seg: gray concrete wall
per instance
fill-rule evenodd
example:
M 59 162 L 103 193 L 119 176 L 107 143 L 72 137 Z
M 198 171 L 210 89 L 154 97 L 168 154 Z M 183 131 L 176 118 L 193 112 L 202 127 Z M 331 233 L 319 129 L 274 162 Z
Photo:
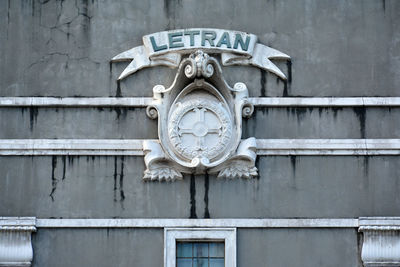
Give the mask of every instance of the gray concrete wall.
M 29 0 L 12 1 L 0 0 L 0 96 L 152 96 L 152 86 L 159 84 L 170 85 L 174 77 L 174 70 L 163 67 L 142 70 L 117 84 L 117 78 L 128 63 L 110 63 L 110 59 L 118 53 L 142 44 L 142 35 L 169 29 L 195 27 L 212 27 L 246 31 L 256 34 L 260 42 L 291 55 L 291 64 L 277 63 L 289 77 L 288 83 L 271 74 L 252 67 L 223 67 L 224 74 L 230 86 L 239 81 L 246 82 L 251 96 L 400 96 L 400 2 L 395 0 L 319 1 L 315 0 L 193 1 L 174 0 L 154 1 L 81 0 L 49 1 Z M 208 187 L 204 176 L 195 177 L 195 188 L 190 187 L 190 176 L 176 183 L 146 183 L 141 181 L 144 165 L 142 157 L 70 157 L 0 157 L 0 216 L 25 216 L 75 218 L 189 218 L 194 207 L 199 219 L 209 212 L 211 218 L 266 218 L 389 216 L 400 216 L 400 158 L 393 156 L 302 156 L 292 157 L 278 156 L 260 157 L 257 164 L 261 176 L 254 180 L 218 180 L 210 175 Z M 161 266 L 163 246 L 162 230 L 146 229 L 95 229 L 89 230 L 55 229 L 40 229 L 34 236 L 34 266 Z M 144 109 L 111 108 L 1 108 L 0 113 L 0 138 L 157 138 L 157 123 L 147 118 Z M 243 135 L 261 138 L 400 138 L 400 108 L 257 108 L 253 116 L 244 123 Z M 279 230 L 241 229 L 238 233 L 238 266 L 355 266 L 360 265 L 358 236 L 354 229 L 283 229 Z
M 33 267 L 52 266 L 66 267 L 73 266 L 99 267 L 116 266 L 124 267 L 133 266 L 163 266 L 163 230 L 123 229 L 73 229 L 53 230 L 41 229 L 33 236 L 33 246 L 35 255 Z M 359 253 L 359 242 L 356 230 L 348 229 L 279 229 L 271 230 L 249 229 L 239 229 L 237 250 L 238 258 L 238 266 L 254 266 L 293 267 L 316 266 L 335 267 L 339 266 L 346 267 L 355 267 L 360 266 L 358 257 Z
M 286 89 L 283 83 L 274 76 L 249 67 L 234 67 L 224 68 L 228 79 L 232 84 L 238 77 L 247 84 L 253 95 L 280 96 L 284 94 L 291 96 L 400 96 L 398 88 L 400 73 L 399 45 L 400 33 L 399 3 L 395 0 L 320 1 L 312 0 L 298 1 L 294 0 L 280 1 L 276 0 L 230 1 L 186 1 L 176 0 L 152 1 L 75 0 L 59 1 L 10 1 L 2 0 L 0 31 L 1 42 L 0 85 L 2 96 L 112 96 L 119 94 L 126 96 L 150 96 L 152 87 L 158 83 L 172 82 L 171 70 L 164 68 L 143 70 L 121 83 L 121 92 L 117 93 L 116 78 L 126 64 L 109 64 L 110 58 L 127 49 L 141 44 L 141 37 L 146 34 L 168 29 L 195 27 L 213 27 L 240 30 L 256 34 L 261 42 L 291 55 L 292 59 L 292 78 Z M 280 64 L 283 71 L 288 72 L 287 64 Z
M 214 176 L 209 176 L 209 184 L 207 188 L 204 175 L 195 176 L 194 187 L 190 185 L 191 176 L 186 176 L 184 180 L 172 183 L 144 182 L 141 179 L 144 169 L 143 157 L 94 157 L 88 156 L 61 157 L 14 156 L 16 157 L 1 157 L 1 168 L 0 193 L 2 200 L 0 207 L 0 214 L 7 216 L 25 216 L 75 218 L 110 218 L 114 217 L 137 218 L 189 218 L 194 207 L 197 218 L 202 218 L 208 209 L 211 218 L 271 218 L 312 217 L 331 218 L 344 217 L 355 218 L 361 216 L 395 216 L 400 214 L 400 158 L 396 156 L 322 156 L 278 156 L 260 157 L 257 163 L 260 175 L 256 180 L 230 180 L 218 179 Z

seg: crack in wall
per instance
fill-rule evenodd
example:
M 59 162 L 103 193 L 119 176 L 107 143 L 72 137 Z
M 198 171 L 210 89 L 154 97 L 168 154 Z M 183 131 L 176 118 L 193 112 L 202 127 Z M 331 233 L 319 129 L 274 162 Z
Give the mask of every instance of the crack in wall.
M 52 156 L 52 164 L 51 175 L 52 189 L 49 195 L 53 203 L 55 199 L 55 195 L 57 188 L 57 186 L 60 181 L 61 180 L 56 177 L 57 162 L 58 162 L 57 156 Z M 62 167 L 63 165 L 61 181 L 64 181 L 66 178 L 66 156 L 65 155 L 61 157 L 62 161 Z M 70 163 L 73 162 L 73 159 L 70 159 L 70 156 L 69 159 L 68 159 Z

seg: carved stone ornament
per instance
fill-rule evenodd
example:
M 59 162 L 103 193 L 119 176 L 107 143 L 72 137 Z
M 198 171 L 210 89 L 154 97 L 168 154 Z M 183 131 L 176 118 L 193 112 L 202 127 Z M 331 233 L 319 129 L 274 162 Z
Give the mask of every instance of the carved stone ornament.
M 31 240 L 31 234 L 36 231 L 35 222 L 35 217 L 0 217 L 0 266 L 7 266 L 22 267 L 22 266 L 26 267 L 30 266 L 33 258 L 33 252 Z
M 143 37 L 145 45 L 131 49 L 113 58 L 113 61 L 132 60 L 131 64 L 124 70 L 119 79 L 126 77 L 141 68 L 156 65 L 165 65 L 178 68 L 173 84 L 168 88 L 157 84 L 153 89 L 153 102 L 147 107 L 146 114 L 153 119 L 158 119 L 158 140 L 144 140 L 143 145 L 146 167 L 143 180 L 169 181 L 183 178 L 183 174 L 215 174 L 220 178 L 251 178 L 258 175 L 255 165 L 256 155 L 256 138 L 241 140 L 242 128 L 242 116 L 247 118 L 252 115 L 254 107 L 248 100 L 248 90 L 244 83 L 238 82 L 231 88 L 223 78 L 220 64 L 216 58 L 209 56 L 206 52 L 213 54 L 220 53 L 222 65 L 240 64 L 245 65 L 254 65 L 270 71 L 285 79 L 284 74 L 268 59 L 275 58 L 289 59 L 287 55 L 266 46 L 256 43 L 257 39 L 255 35 L 245 33 L 212 29 L 188 29 L 157 33 Z
M 258 175 L 255 165 L 256 153 L 256 143 L 254 137 L 241 141 L 242 116 L 249 117 L 253 111 L 253 105 L 247 100 L 248 94 L 246 86 L 242 83 L 237 83 L 231 89 L 222 77 L 222 72 L 218 61 L 200 50 L 198 50 L 182 61 L 180 65 L 174 82 L 169 89 L 159 84 L 153 88 L 153 103 L 147 107 L 147 115 L 153 119 L 158 118 L 159 140 L 155 141 L 144 141 L 143 148 L 146 154 L 145 161 L 147 168 L 143 179 L 150 180 L 173 180 L 182 178 L 182 173 L 190 173 L 201 174 L 206 172 L 218 174 L 218 177 L 237 178 L 241 177 L 250 178 Z

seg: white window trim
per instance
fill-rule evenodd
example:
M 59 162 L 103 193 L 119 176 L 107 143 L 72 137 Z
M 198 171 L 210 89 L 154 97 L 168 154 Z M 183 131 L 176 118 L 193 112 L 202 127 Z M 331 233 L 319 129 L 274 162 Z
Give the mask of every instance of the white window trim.
M 212 241 L 224 241 L 225 245 L 225 267 L 236 267 L 236 228 L 164 228 L 164 267 L 176 267 L 176 241 L 199 241 L 203 240 Z

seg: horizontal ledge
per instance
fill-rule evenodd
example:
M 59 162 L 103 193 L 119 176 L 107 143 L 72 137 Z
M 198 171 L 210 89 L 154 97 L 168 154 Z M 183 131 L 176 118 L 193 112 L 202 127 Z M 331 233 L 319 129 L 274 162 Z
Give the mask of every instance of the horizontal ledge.
M 176 227 L 227 227 L 250 228 L 358 228 L 358 219 L 36 219 L 36 227 L 41 228 L 153 228 Z
M 255 106 L 270 107 L 361 107 L 371 107 L 388 106 L 386 107 L 400 106 L 400 97 L 261 97 L 259 98 L 250 98 L 250 100 Z
M 131 139 L 127 140 L 119 139 L 2 139 L 0 142 L 0 156 L 17 155 L 36 155 L 40 156 L 53 155 L 93 155 L 104 156 L 123 155 L 140 156 L 144 155 L 142 148 L 143 139 Z M 274 155 L 354 155 L 400 155 L 400 139 L 257 139 L 257 154 L 261 156 Z
M 145 107 L 152 103 L 152 97 L 0 97 L 0 107 Z M 256 106 L 265 107 L 358 107 L 377 107 L 382 106 L 391 107 L 400 106 L 400 97 L 252 97 L 248 99 Z

